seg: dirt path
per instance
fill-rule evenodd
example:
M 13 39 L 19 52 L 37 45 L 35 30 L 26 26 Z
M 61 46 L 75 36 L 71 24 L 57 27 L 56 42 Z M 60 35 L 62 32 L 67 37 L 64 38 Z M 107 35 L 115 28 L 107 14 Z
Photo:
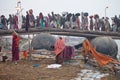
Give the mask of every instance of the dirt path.
M 82 68 L 80 68 L 80 65 L 63 64 L 61 65 L 63 66 L 57 69 L 51 69 L 47 68 L 48 65 L 53 64 L 55 63 L 53 59 L 42 59 L 44 60 L 34 61 L 28 61 L 24 60 L 18 61 L 20 62 L 16 65 L 10 61 L 6 63 L 0 62 L 0 80 L 74 80 L 74 78 L 76 78 L 78 73 L 79 73 Z M 113 75 L 109 75 L 111 76 L 107 76 L 109 77 L 102 80 L 119 80 L 120 78 L 119 76 L 113 77 Z M 38 67 L 34 67 L 34 64 L 38 64 L 39 65 Z
M 58 69 L 51 69 L 45 68 L 48 66 L 46 65 L 53 64 L 54 62 L 54 60 L 50 60 L 46 59 L 48 60 L 34 61 L 20 61 L 16 66 L 15 64 L 10 62 L 6 63 L 0 62 L 0 80 L 69 80 L 74 78 L 74 76 L 75 78 L 77 74 L 80 69 L 81 68 L 77 65 L 65 65 L 67 64 L 62 65 L 62 67 Z M 34 64 L 39 64 L 39 67 L 33 67 Z

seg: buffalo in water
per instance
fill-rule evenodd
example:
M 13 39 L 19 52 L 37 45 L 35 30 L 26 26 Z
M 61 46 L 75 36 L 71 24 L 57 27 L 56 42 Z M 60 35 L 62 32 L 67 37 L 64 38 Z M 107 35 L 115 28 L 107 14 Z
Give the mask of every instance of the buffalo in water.
M 32 47 L 34 47 L 32 48 L 36 50 L 41 49 L 53 50 L 53 47 L 56 39 L 54 39 L 56 38 L 51 35 L 46 33 L 42 33 L 40 34 L 36 35 L 38 36 L 33 37 L 31 44 Z
M 92 40 L 91 41 L 92 46 L 96 48 L 96 52 L 97 51 L 104 54 L 108 55 L 114 58 L 116 58 L 118 53 L 118 46 L 116 42 L 110 37 L 99 37 L 95 38 Z

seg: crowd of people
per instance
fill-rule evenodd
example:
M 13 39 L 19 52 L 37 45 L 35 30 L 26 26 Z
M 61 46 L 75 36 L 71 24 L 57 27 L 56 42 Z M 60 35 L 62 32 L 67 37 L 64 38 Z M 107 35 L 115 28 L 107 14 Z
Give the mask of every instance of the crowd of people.
M 21 20 L 22 18 L 22 22 L 21 27 L 18 27 L 19 22 L 18 17 L 17 15 L 12 15 L 10 14 L 8 19 L 3 15 L 0 16 L 0 29 L 18 29 L 25 28 L 25 29 L 27 32 L 29 28 L 57 28 L 64 29 L 62 28 L 69 29 L 76 29 L 87 30 L 104 31 L 108 31 L 106 32 L 112 31 L 117 32 L 115 31 L 120 31 L 120 15 L 118 18 L 116 15 L 110 19 L 108 18 L 109 17 L 101 17 L 97 14 L 93 15 L 89 15 L 87 12 L 83 13 L 84 12 L 80 13 L 73 13 L 63 12 L 62 15 L 58 14 L 56 14 L 53 12 L 52 12 L 46 16 L 45 17 L 41 11 L 38 16 L 35 17 L 33 13 L 33 10 L 31 9 L 28 11 L 26 11 L 26 16 L 23 16 L 22 14 Z M 110 23 L 110 21 L 111 19 L 112 23 Z

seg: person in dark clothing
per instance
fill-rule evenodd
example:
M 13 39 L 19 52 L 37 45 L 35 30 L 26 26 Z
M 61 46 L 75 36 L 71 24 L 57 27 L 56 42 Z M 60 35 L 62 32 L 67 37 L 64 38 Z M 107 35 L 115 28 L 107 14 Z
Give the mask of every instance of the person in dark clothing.
M 22 28 L 25 28 L 26 24 L 26 20 L 25 16 L 22 15 Z
M 9 58 L 6 56 L 2 56 L 2 62 L 7 62 L 5 61 Z
M 28 32 L 29 22 L 29 14 L 30 13 L 26 12 L 26 24 L 25 28 L 26 32 Z
M 114 21 L 117 26 L 117 31 L 119 31 L 120 25 L 120 19 L 115 15 Z
M 7 23 L 7 20 L 3 14 L 1 17 L 1 23 L 3 27 L 3 29 L 7 29 L 7 25 L 6 27 Z
M 90 30 L 93 30 L 94 23 L 93 22 L 93 16 L 90 16 Z
M 60 20 L 60 26 L 64 26 L 62 27 L 65 28 L 65 24 L 66 18 L 65 20 L 65 15 L 63 15 Z
M 2 48 L 0 45 L 0 53 L 2 49 Z
M 5 61 L 9 58 L 7 57 L 5 51 L 4 54 L 1 46 L 0 47 L 0 52 L 2 52 L 2 62 L 7 62 Z M 5 47 L 4 46 L 4 48 L 5 48 Z
M 35 27 L 35 19 L 33 14 L 33 10 L 31 8 L 29 11 L 29 27 L 31 28 Z
M 14 22 L 13 18 L 11 14 L 9 14 L 8 22 L 10 26 L 10 29 L 13 29 Z

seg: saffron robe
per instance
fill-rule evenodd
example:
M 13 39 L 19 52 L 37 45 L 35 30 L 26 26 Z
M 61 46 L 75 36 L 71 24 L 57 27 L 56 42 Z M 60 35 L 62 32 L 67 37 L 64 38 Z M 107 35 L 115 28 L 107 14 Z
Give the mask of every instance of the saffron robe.
M 85 55 L 89 53 L 90 52 L 92 56 L 93 57 L 97 60 L 98 64 L 102 67 L 106 65 L 111 62 L 116 61 L 110 57 L 106 55 L 103 55 L 103 54 L 96 51 L 92 46 L 88 40 L 87 38 L 83 43 L 83 46 L 85 50 Z
M 12 60 L 15 61 L 19 60 L 19 43 L 18 45 L 20 38 L 21 37 L 14 35 L 16 34 L 12 34 Z

